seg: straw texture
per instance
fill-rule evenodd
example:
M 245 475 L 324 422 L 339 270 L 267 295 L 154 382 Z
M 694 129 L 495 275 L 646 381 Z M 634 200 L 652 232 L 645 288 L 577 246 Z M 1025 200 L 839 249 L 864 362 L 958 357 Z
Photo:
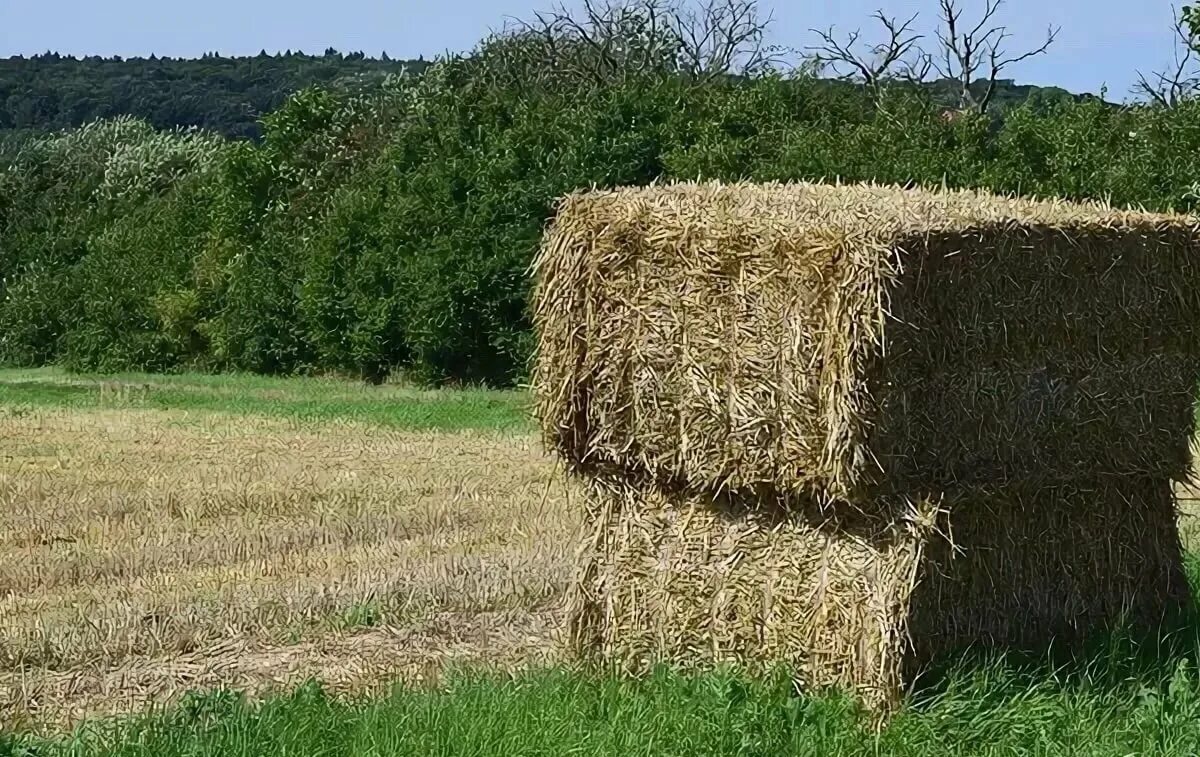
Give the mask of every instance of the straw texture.
M 537 358 L 534 385 L 546 440 L 577 470 L 637 471 L 701 488 L 738 490 L 765 486 L 830 502 L 864 503 L 882 491 L 1031 477 L 1053 482 L 1088 475 L 1092 469 L 1185 475 L 1192 416 L 1182 411 L 1196 385 L 1200 296 L 1196 225 L 1183 217 L 1112 211 L 1103 207 L 1006 199 L 969 192 L 936 193 L 871 186 L 682 184 L 573 195 L 564 201 L 536 263 Z
M 584 658 L 616 664 L 632 672 L 644 672 L 660 662 L 693 669 L 734 662 L 752 670 L 785 663 L 794 673 L 798 684 L 808 690 L 834 686 L 856 692 L 867 705 L 885 711 L 900 701 L 906 655 L 906 617 L 934 508 L 926 503 L 910 507 L 909 516 L 892 524 L 821 524 L 813 508 L 801 513 L 775 502 L 716 499 L 620 480 L 591 479 L 588 488 L 591 535 L 582 552 L 569 610 L 571 636 L 576 652 Z
M 662 661 L 686 664 L 786 662 L 806 686 L 844 685 L 881 711 L 896 703 L 906 682 L 937 655 L 970 646 L 1026 648 L 1077 641 L 1121 623 L 1149 630 L 1192 601 L 1184 575 L 1172 483 L 1190 476 L 1195 394 L 1200 379 L 1200 233 L 1189 218 L 959 192 L 930 192 L 874 186 L 683 184 L 576 194 L 564 200 L 536 261 L 534 394 L 545 440 L 586 483 L 591 538 L 583 548 L 569 615 L 577 650 L 637 669 Z
M 942 530 L 954 539 L 931 538 L 924 552 L 924 562 L 911 600 L 909 626 L 913 644 L 907 673 L 939 656 L 972 647 L 1024 650 L 1043 648 L 1049 639 L 1064 649 L 1119 626 L 1138 632 L 1154 632 L 1190 605 L 1191 595 L 1183 565 L 1174 494 L 1169 483 L 1144 476 L 1100 476 L 1096 481 L 1036 489 L 1017 485 L 960 492 L 942 503 L 950 514 Z
M 1191 605 L 1171 489 L 1150 478 L 1122 478 L 1052 488 L 962 491 L 946 502 L 903 503 L 906 516 L 892 523 L 822 521 L 816 505 L 704 496 L 628 480 L 589 479 L 587 490 L 589 537 L 582 549 L 567 611 L 575 654 L 640 674 L 661 662 L 692 669 L 732 662 L 753 670 L 786 664 L 806 691 L 835 686 L 855 693 L 864 705 L 884 715 L 898 705 L 907 686 L 938 657 L 971 649 L 1037 650 L 1051 640 L 1064 650 L 1111 629 L 1153 632 Z

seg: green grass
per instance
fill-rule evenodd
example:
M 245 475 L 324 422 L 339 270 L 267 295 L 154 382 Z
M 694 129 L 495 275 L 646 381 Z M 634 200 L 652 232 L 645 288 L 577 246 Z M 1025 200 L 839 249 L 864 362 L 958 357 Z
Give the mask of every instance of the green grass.
M 1150 642 L 1116 634 L 1068 657 L 959 659 L 924 680 L 899 713 L 881 731 L 846 698 L 817 692 L 798 696 L 786 674 L 756 678 L 729 673 L 685 675 L 664 670 L 644 679 L 552 669 L 511 676 L 485 671 L 459 671 L 442 688 L 397 686 L 388 696 L 345 698 L 326 693 L 316 681 L 284 695 L 256 702 L 229 691 L 195 692 L 175 706 L 129 718 L 93 721 L 58 739 L 0 733 L 0 757 L 317 757 L 382 757 L 396 755 L 452 757 L 517 757 L 583 755 L 706 757 L 710 755 L 807 755 L 1070 756 L 1200 755 L 1200 623 L 1191 617 Z M 1200 585 L 1200 558 L 1187 562 L 1192 585 Z M 346 622 L 369 623 L 370 608 L 363 608 Z
M 527 755 L 591 755 L 704 757 L 714 755 L 1179 755 L 1200 754 L 1200 684 L 1193 663 L 1181 660 L 1158 676 L 1114 681 L 1097 672 L 1058 680 L 1047 671 L 1038 678 L 998 663 L 954 676 L 950 685 L 913 703 L 877 734 L 848 701 L 834 696 L 796 697 L 786 679 L 758 680 L 727 674 L 686 676 L 664 672 L 641 681 L 551 670 L 510 677 L 462 674 L 440 690 L 400 688 L 383 698 L 350 700 L 327 695 L 316 683 L 258 704 L 228 692 L 196 693 L 175 708 L 132 720 L 95 724 L 59 741 L 0 736 L 0 755 L 151 757 L 248 757 L 428 755 L 486 757 L 519 757 Z
M 36 408 L 94 409 L 112 407 L 253 415 L 281 418 L 303 423 L 355 422 L 409 430 L 523 430 L 530 427 L 526 393 L 477 389 L 434 390 L 391 385 L 377 387 L 342 379 L 274 378 L 249 375 L 165 375 L 131 374 L 104 376 L 78 375 L 51 368 L 30 370 L 0 370 L 0 413 L 24 412 Z

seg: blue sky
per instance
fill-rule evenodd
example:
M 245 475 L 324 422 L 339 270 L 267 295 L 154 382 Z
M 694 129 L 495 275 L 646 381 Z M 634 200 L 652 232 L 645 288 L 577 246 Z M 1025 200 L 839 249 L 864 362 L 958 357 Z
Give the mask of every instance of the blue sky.
M 385 50 L 394 57 L 432 57 L 444 51 L 468 49 L 491 29 L 501 26 L 506 16 L 527 16 L 531 10 L 546 8 L 550 0 L 229 0 L 0 0 L 0 57 L 53 50 L 70 54 L 198 56 L 208 50 L 237 55 L 288 49 L 321 52 L 327 47 L 376 55 Z M 1055 84 L 1077 92 L 1096 92 L 1106 84 L 1111 99 L 1125 98 L 1139 69 L 1149 72 L 1170 60 L 1171 0 L 1008 0 L 1001 15 L 1014 33 L 1013 48 L 1035 39 L 1050 23 L 1063 27 L 1058 42 L 1047 56 L 1023 63 L 1010 73 L 1022 83 Z M 871 29 L 869 15 L 876 9 L 906 17 L 919 10 L 927 28 L 936 18 L 937 0 L 761 0 L 774 14 L 773 40 L 795 48 L 815 43 L 810 28 Z M 963 0 L 970 15 L 984 0 Z

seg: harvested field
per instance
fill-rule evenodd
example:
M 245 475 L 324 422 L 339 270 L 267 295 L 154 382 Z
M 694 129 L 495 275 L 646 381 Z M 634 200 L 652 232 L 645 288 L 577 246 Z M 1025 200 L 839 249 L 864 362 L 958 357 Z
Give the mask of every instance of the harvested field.
M 271 385 L 223 384 L 211 393 L 239 412 L 216 412 L 190 395 L 170 398 L 184 379 L 129 380 L 139 397 L 101 382 L 42 374 L 11 383 L 0 375 L 0 529 L 0 731 L 57 730 L 88 715 L 135 712 L 174 701 L 188 691 L 228 686 L 258 694 L 285 690 L 310 677 L 322 678 L 334 691 L 381 691 L 396 681 L 428 681 L 458 662 L 478 662 L 509 669 L 536 667 L 558 660 L 562 596 L 571 574 L 582 504 L 567 492 L 531 430 L 412 431 L 373 414 L 375 406 L 392 418 L 409 398 L 393 388 L 353 391 L 356 423 L 339 422 L 334 408 L 311 419 L 258 411 L 251 398 L 267 392 L 284 404 L 312 391 L 316 381 Z M 1184 530 L 1194 547 L 1196 530 Z
M 333 422 L 301 423 L 256 415 L 115 407 L 100 405 L 88 408 L 6 407 L 0 414 L 0 725 L 66 724 L 85 714 L 130 711 L 193 688 L 226 685 L 257 691 L 319 676 L 339 688 L 356 689 L 399 678 L 419 679 L 435 675 L 451 660 L 479 660 L 515 666 L 552 656 L 560 595 L 568 577 L 576 517 L 553 466 L 531 434 L 505 431 L 410 431 Z

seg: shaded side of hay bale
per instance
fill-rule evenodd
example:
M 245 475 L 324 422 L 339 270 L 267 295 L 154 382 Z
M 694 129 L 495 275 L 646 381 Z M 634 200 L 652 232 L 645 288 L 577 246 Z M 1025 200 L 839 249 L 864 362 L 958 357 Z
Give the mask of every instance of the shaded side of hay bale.
M 1052 640 L 1056 647 L 1069 648 L 1111 629 L 1154 633 L 1193 603 L 1183 563 L 1175 499 L 1170 481 L 1148 477 L 1104 476 L 1092 482 L 1034 488 L 1018 486 L 963 491 L 947 497 L 948 529 L 954 545 L 943 539 L 931 540 L 912 601 L 910 629 L 915 647 L 909 664 L 920 666 L 939 656 L 972 647 L 994 650 L 1040 651 Z
M 1193 404 L 1200 377 L 1200 265 L 1195 232 L 1189 228 L 1149 223 L 1116 230 L 1099 224 L 1080 228 L 998 227 L 928 235 L 905 240 L 896 279 L 888 284 L 889 321 L 883 350 L 868 371 L 866 393 L 875 403 L 864 415 L 875 421 L 864 442 L 878 484 L 902 491 L 912 487 L 939 489 L 1012 483 L 1049 485 L 1089 481 L 1099 473 L 1183 479 L 1191 472 L 1190 444 L 1195 434 Z
M 755 669 L 786 665 L 805 688 L 839 687 L 857 693 L 866 705 L 884 710 L 898 702 L 902 684 L 900 676 L 905 645 L 908 598 L 916 578 L 930 513 L 914 511 L 913 520 L 900 523 L 814 524 L 807 516 L 769 502 L 747 502 L 671 492 L 627 482 L 592 480 L 588 489 L 592 538 L 580 557 L 578 578 L 569 603 L 571 637 L 577 653 L 640 673 L 661 662 L 692 669 L 727 663 Z

